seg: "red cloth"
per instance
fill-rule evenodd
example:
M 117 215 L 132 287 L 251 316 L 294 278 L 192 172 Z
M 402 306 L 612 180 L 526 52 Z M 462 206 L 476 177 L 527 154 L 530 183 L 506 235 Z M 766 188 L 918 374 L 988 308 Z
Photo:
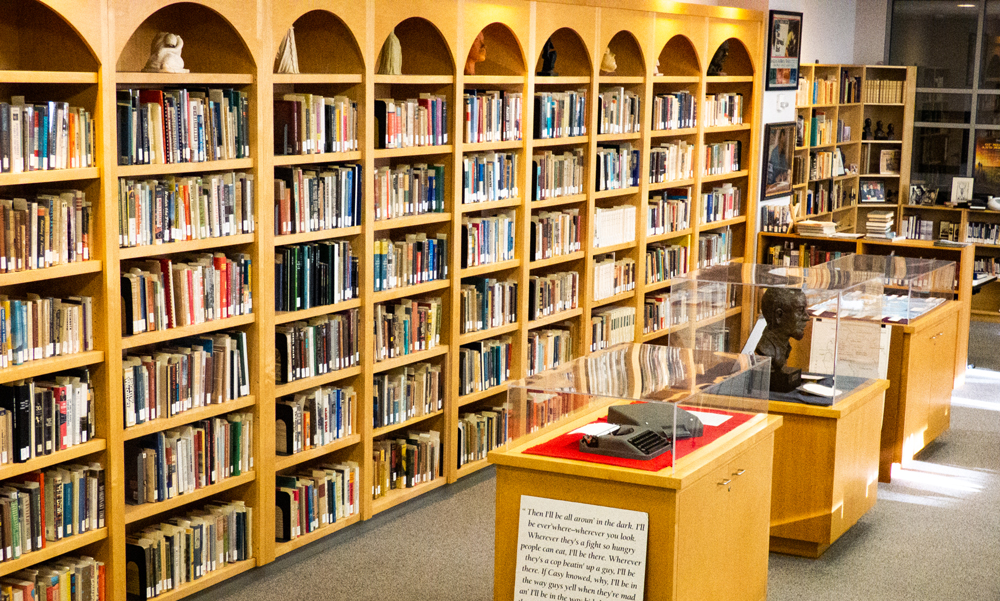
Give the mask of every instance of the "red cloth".
M 579 441 L 584 435 L 567 433 L 528 449 L 523 453 L 565 459 L 576 460 L 654 472 L 672 466 L 673 454 L 668 451 L 652 459 L 644 460 L 629 459 L 581 452 L 579 448 Z M 732 415 L 731 419 L 716 427 L 705 425 L 701 437 L 678 440 L 675 446 L 676 457 L 680 458 L 697 449 L 707 446 L 720 437 L 750 420 L 755 415 L 702 408 L 681 407 L 693 411 L 726 415 Z M 600 423 L 608 421 L 605 416 L 592 423 Z

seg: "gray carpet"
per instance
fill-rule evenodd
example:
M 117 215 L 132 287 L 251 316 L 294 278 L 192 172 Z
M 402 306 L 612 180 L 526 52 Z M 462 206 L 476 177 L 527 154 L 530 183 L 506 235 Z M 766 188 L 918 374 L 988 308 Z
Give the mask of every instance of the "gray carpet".
M 1000 601 L 1000 373 L 978 368 L 969 372 L 965 386 L 953 393 L 952 427 L 905 469 L 895 471 L 892 484 L 880 484 L 878 504 L 817 561 L 771 554 L 768 598 L 773 601 L 797 600 Z M 388 601 L 405 600 L 471 601 L 492 599 L 493 535 L 495 480 L 489 468 L 457 484 L 435 491 L 192 598 L 202 601 L 260 601 L 278 596 L 282 601 L 339 599 Z M 974 327 L 970 342 L 970 363 L 1000 369 L 995 343 L 997 334 Z

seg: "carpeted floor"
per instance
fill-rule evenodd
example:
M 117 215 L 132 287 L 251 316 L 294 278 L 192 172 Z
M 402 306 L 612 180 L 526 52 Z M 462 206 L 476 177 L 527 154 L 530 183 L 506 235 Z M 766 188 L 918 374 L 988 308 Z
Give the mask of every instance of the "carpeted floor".
M 770 556 L 768 600 L 1000 601 L 1000 373 L 978 368 L 969 372 L 964 388 L 954 391 L 951 428 L 905 469 L 895 471 L 892 484 L 879 484 L 877 505 L 817 561 L 774 554 Z M 341 599 L 390 601 L 401 600 L 467 601 L 492 599 L 493 545 L 495 479 L 490 468 L 453 485 L 445 487 L 196 596 L 197 601 L 259 601 L 277 597 L 282 601 Z M 1000 359 L 992 346 L 998 333 L 974 329 L 970 341 L 970 363 L 1000 369 Z

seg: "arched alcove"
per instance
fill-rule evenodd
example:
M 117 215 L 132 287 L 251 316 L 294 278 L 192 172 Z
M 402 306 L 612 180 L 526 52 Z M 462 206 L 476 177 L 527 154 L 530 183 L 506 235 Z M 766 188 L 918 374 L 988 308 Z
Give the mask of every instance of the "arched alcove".
M 661 51 L 659 57 L 659 73 L 666 76 L 698 77 L 701 72 L 700 62 L 694 46 L 690 39 L 682 35 L 676 35 L 667 42 Z
M 453 58 L 446 42 L 438 28 L 429 21 L 419 17 L 412 17 L 404 20 L 395 26 L 394 31 L 400 42 L 402 58 L 401 75 L 450 75 L 454 73 Z M 378 49 L 384 46 L 384 39 Z
M 555 31 L 549 38 L 557 54 L 555 69 L 559 76 L 591 76 L 591 61 L 582 39 L 578 33 L 572 29 L 565 27 Z M 536 73 L 542 69 L 543 59 L 541 53 L 544 46 L 544 42 L 538 45 L 539 55 L 535 69 Z
M 300 73 L 327 74 L 360 74 L 364 72 L 364 61 L 360 48 L 354 35 L 344 21 L 329 11 L 321 10 L 313 10 L 300 16 L 293 24 Z M 278 56 L 275 56 L 275 68 L 277 68 Z M 280 43 L 275 51 L 280 51 Z
M 717 75 L 734 76 L 754 76 L 753 64 L 749 54 L 743 42 L 736 38 L 730 38 L 723 43 L 728 42 L 728 54 L 722 65 L 722 73 Z M 715 49 L 712 54 L 713 58 L 719 49 Z
M 476 64 L 476 76 L 500 76 L 525 75 L 525 62 L 523 50 L 520 42 L 510 28 L 503 23 L 495 22 L 487 26 L 481 31 L 484 37 L 486 52 L 486 61 Z
M 645 60 L 641 49 L 635 37 L 631 32 L 623 30 L 618 32 L 608 44 L 608 48 L 615 56 L 617 69 L 609 75 L 620 76 L 645 76 Z M 603 61 L 603 52 L 601 59 Z
M 2 0 L 0 4 L 0 70 L 63 71 L 86 72 L 97 72 L 99 62 L 92 48 L 80 35 L 59 13 L 35 0 Z

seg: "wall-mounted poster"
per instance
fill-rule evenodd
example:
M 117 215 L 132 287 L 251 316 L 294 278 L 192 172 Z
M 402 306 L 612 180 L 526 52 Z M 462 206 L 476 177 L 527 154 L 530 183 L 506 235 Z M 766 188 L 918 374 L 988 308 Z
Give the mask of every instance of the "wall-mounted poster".
M 766 90 L 796 90 L 798 86 L 799 70 L 801 49 L 802 13 L 779 11 L 770 11 L 768 46 Z
M 992 196 L 1000 195 L 1000 136 L 995 135 L 995 132 L 977 132 L 975 147 L 974 187 L 976 192 Z
M 787 123 L 774 123 L 766 124 L 765 133 L 765 162 L 762 177 L 763 187 L 761 196 L 765 199 L 792 193 L 792 158 L 794 149 L 796 124 L 792 122 Z

